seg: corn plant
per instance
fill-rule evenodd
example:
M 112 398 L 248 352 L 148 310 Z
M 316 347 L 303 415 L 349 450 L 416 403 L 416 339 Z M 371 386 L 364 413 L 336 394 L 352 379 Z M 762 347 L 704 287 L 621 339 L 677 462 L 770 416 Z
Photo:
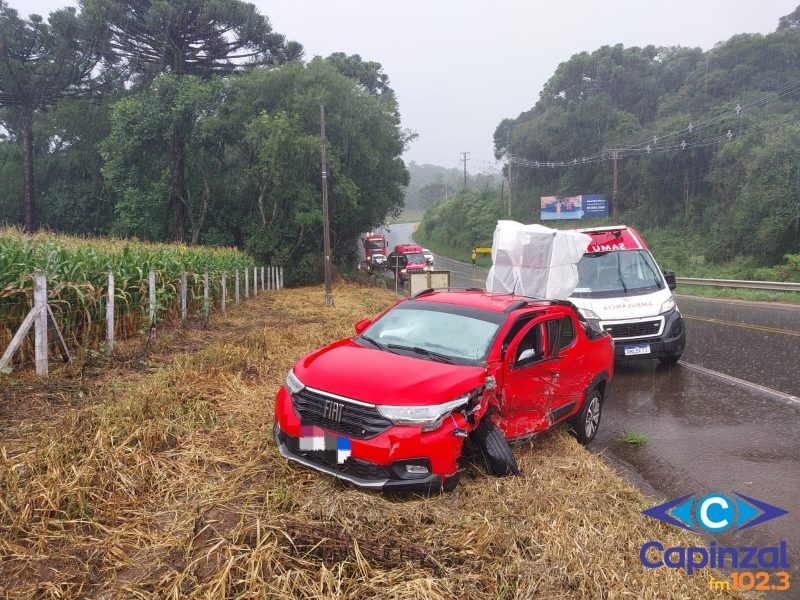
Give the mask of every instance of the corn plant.
M 47 274 L 48 300 L 69 344 L 76 348 L 96 347 L 104 338 L 107 283 L 107 274 L 110 269 L 115 275 L 116 335 L 122 337 L 133 334 L 147 324 L 148 273 L 155 270 L 158 289 L 158 320 L 170 320 L 179 317 L 179 283 L 181 270 L 187 271 L 189 304 L 191 312 L 197 312 L 203 296 L 203 271 L 208 270 L 212 278 L 211 297 L 214 302 L 219 298 L 219 273 L 254 267 L 253 259 L 238 250 L 227 248 L 193 247 L 177 244 L 154 244 L 122 239 L 87 239 L 42 233 L 31 236 L 12 228 L 0 228 L 0 353 L 6 347 L 32 306 L 33 298 L 33 272 L 39 268 Z M 16 356 L 19 363 L 31 359 L 33 349 L 27 341 Z

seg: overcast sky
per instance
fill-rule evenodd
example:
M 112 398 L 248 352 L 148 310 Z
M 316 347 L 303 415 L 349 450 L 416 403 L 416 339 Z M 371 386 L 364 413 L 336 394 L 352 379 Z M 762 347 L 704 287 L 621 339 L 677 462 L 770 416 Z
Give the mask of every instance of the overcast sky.
M 471 0 L 255 0 L 260 11 L 269 17 L 276 31 L 304 44 L 307 58 L 342 51 L 382 63 L 399 100 L 404 126 L 420 135 L 407 152 L 406 159 L 448 167 L 459 166 L 461 151 L 470 151 L 469 171 L 474 172 L 496 169 L 492 148 L 492 135 L 501 118 L 514 117 L 533 106 L 544 83 L 559 64 L 575 53 L 617 43 L 627 46 L 682 45 L 706 49 L 738 32 L 767 33 L 774 30 L 780 17 L 793 11 L 800 0 L 620 0 L 479 2 Z M 45 13 L 70 3 L 63 0 L 10 0 L 9 4 L 22 12 Z

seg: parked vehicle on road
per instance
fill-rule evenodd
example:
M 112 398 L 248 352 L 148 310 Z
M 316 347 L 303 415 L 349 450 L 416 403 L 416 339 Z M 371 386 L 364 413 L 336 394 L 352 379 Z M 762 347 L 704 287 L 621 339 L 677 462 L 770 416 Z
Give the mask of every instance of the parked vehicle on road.
M 432 252 L 429 250 L 424 248 L 422 249 L 423 255 L 428 265 L 432 267 L 434 262 L 434 256 Z
M 657 359 L 666 364 L 676 363 L 681 357 L 685 343 L 685 332 L 682 317 L 672 293 L 676 286 L 674 273 L 660 269 L 643 239 L 633 228 L 621 225 L 578 230 L 592 237 L 584 255 L 578 263 L 579 282 L 570 298 L 587 318 L 597 323 L 598 327 L 610 333 L 615 342 L 615 356 L 619 359 Z
M 470 450 L 483 459 L 490 474 L 505 475 L 519 472 L 507 441 L 525 439 L 566 421 L 581 444 L 592 442 L 600 423 L 603 403 L 610 395 L 613 372 L 613 342 L 608 334 L 592 327 L 570 302 L 542 300 L 475 290 L 427 291 L 397 303 L 373 321 L 366 319 L 355 324 L 356 335 L 305 355 L 291 369 L 275 400 L 274 437 L 283 457 L 364 488 L 415 491 L 451 490 L 456 484 Z
M 383 254 L 379 253 L 375 253 L 370 256 L 369 265 L 371 270 L 376 270 L 385 269 L 387 265 L 387 257 Z
M 372 269 L 376 263 L 375 257 L 379 255 L 385 258 L 386 257 L 388 248 L 385 236 L 381 234 L 369 233 L 362 238 L 362 242 L 364 250 L 364 259 L 367 269 Z
M 397 264 L 397 272 L 400 283 L 407 281 L 409 274 L 424 271 L 428 265 L 423 253 L 422 247 L 415 244 L 403 244 L 395 246 L 394 252 L 389 255 L 388 265 L 390 269 L 395 270 L 395 264 Z

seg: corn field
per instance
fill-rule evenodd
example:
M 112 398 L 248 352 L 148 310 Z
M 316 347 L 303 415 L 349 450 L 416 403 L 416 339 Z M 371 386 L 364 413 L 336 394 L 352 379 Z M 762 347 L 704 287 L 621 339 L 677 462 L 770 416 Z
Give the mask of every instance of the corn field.
M 203 303 L 203 274 L 207 269 L 211 278 L 210 295 L 213 303 L 221 297 L 220 273 L 226 271 L 231 282 L 236 270 L 252 269 L 254 261 L 239 250 L 203 247 L 189 247 L 177 244 L 154 244 L 122 239 L 86 239 L 43 233 L 31 236 L 12 228 L 0 228 L 0 353 L 7 345 L 33 305 L 33 272 L 39 268 L 47 274 L 48 300 L 69 346 L 77 350 L 100 347 L 105 339 L 105 316 L 108 270 L 113 271 L 115 278 L 115 336 L 127 337 L 149 325 L 148 308 L 148 272 L 155 271 L 157 280 L 157 320 L 168 321 L 179 317 L 179 284 L 181 271 L 187 272 L 189 312 L 196 311 Z M 14 360 L 17 364 L 31 361 L 33 345 L 27 339 Z

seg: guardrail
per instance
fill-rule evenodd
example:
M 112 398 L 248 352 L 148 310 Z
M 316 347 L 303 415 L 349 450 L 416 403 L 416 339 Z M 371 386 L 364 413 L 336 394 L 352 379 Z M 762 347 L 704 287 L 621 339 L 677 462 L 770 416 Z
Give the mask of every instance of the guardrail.
M 680 285 L 695 285 L 716 287 L 741 288 L 777 291 L 791 291 L 800 292 L 800 283 L 765 281 L 737 280 L 713 279 L 689 278 L 677 277 L 676 282 Z

